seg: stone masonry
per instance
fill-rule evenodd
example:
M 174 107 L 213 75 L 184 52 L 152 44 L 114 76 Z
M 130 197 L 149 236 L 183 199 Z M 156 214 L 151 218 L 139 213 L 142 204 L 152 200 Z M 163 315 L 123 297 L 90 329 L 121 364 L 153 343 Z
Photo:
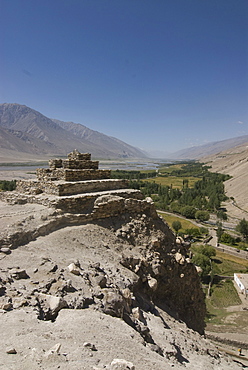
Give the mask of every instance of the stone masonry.
M 38 180 L 42 182 L 51 180 L 52 181 L 60 180 L 73 182 L 74 181 L 79 181 L 101 179 L 106 179 L 110 178 L 110 170 L 98 170 L 99 162 L 97 161 L 92 161 L 90 153 L 82 154 L 76 150 L 72 151 L 74 152 L 68 154 L 68 159 L 64 160 L 60 159 L 49 160 L 49 169 L 37 169 L 37 176 Z
M 37 169 L 37 180 L 18 180 L 16 191 L 20 194 L 25 194 L 25 201 L 22 197 L 23 202 L 37 203 L 63 210 L 72 214 L 77 214 L 86 215 L 88 220 L 93 219 L 109 217 L 128 212 L 141 212 L 146 209 L 148 213 L 154 213 L 155 209 L 153 204 L 145 200 L 140 190 L 128 189 L 128 185 L 126 180 L 114 179 L 110 178 L 111 170 L 99 170 L 99 161 L 92 161 L 89 153 L 83 154 L 75 150 L 68 154 L 68 159 L 55 159 L 49 160 L 49 169 Z
M 111 170 L 102 170 L 98 169 L 99 163 L 98 161 L 92 161 L 89 153 L 82 154 L 75 150 L 73 152 L 68 154 L 68 159 L 63 160 L 61 159 L 53 159 L 49 160 L 49 169 L 38 168 L 36 172 L 37 174 L 37 180 L 21 180 L 17 182 L 17 191 L 22 193 L 37 194 L 43 193 L 61 196 L 66 195 L 72 195 L 96 191 L 100 191 L 118 189 L 127 187 L 126 181 L 110 179 Z
M 150 217 L 154 220 L 158 218 L 154 204 L 151 198 L 144 199 L 143 194 L 138 190 L 128 188 L 127 180 L 111 179 L 109 170 L 98 170 L 98 162 L 91 160 L 90 154 L 81 154 L 75 149 L 66 160 L 58 159 L 49 160 L 49 169 L 37 169 L 37 173 L 38 179 L 32 180 L 19 180 L 15 191 L 9 192 L 0 192 L 0 200 L 4 201 L 12 205 L 35 204 L 46 207 L 51 210 L 55 208 L 54 217 L 42 220 L 42 224 L 37 227 L 36 218 L 40 216 L 33 213 L 28 220 L 23 221 L 26 226 L 25 231 L 20 231 L 18 227 L 14 227 L 13 230 L 3 230 L 0 234 L 0 243 L 14 247 L 25 242 L 36 239 L 40 235 L 45 235 L 55 230 L 62 224 L 78 225 L 83 223 L 94 222 L 98 220 L 106 220 L 112 218 L 123 219 L 137 215 L 141 215 Z M 68 167 L 70 172 L 70 181 L 65 180 Z M 92 179 L 91 174 L 98 175 L 96 179 Z M 90 177 L 91 179 L 81 180 Z
M 19 305 L 18 300 L 23 297 L 27 300 L 20 305 L 29 305 L 38 309 L 38 318 L 42 320 L 55 320 L 59 310 L 65 308 L 84 308 L 90 304 L 106 313 L 122 319 L 140 333 L 142 340 L 154 346 L 153 334 L 139 314 L 140 309 L 156 314 L 156 320 L 164 308 L 176 313 L 176 317 L 184 320 L 188 326 L 202 334 L 204 330 L 205 305 L 203 293 L 200 289 L 200 282 L 195 268 L 188 257 L 185 245 L 176 243 L 175 235 L 158 215 L 151 198 L 145 198 L 139 190 L 129 189 L 125 180 L 110 179 L 110 172 L 98 170 L 98 162 L 91 161 L 90 154 L 82 154 L 75 150 L 64 160 L 57 159 L 49 162 L 50 167 L 46 170 L 37 170 L 38 180 L 18 181 L 16 192 L 0 192 L 0 199 L 10 204 L 1 206 L 9 212 L 14 221 L 2 220 L 7 227 L 0 229 L 0 254 L 7 254 L 1 261 L 6 263 L 3 272 L 9 271 L 9 279 L 0 277 L 0 285 L 2 297 L 0 301 L 0 309 L 11 310 Z M 81 271 L 79 262 L 70 263 L 67 271 L 64 264 L 67 258 L 78 254 L 82 256 L 82 261 L 91 261 L 97 262 L 93 274 L 85 273 L 88 262 Z M 24 246 L 19 252 L 25 251 L 22 258 L 26 263 L 19 266 L 18 252 L 13 259 L 14 265 L 9 269 L 8 258 L 12 251 L 19 246 Z M 36 253 L 41 256 L 45 256 L 36 269 L 32 268 L 26 273 L 25 266 L 29 266 Z M 43 267 L 56 255 L 56 263 L 52 263 L 47 276 L 48 280 L 43 280 Z M 20 285 L 18 279 L 26 280 L 28 285 L 23 288 L 25 295 L 20 296 Z M 98 174 L 97 179 L 82 180 L 93 171 Z M 70 181 L 65 180 L 67 170 L 71 171 Z M 10 282 L 14 284 L 16 279 L 18 285 L 10 287 Z M 28 243 L 37 241 L 36 247 Z M 36 292 L 34 297 L 30 296 L 30 291 Z M 99 265 L 106 267 L 106 274 Z M 82 286 L 82 278 L 88 282 Z M 41 235 L 48 238 L 38 240 Z M 158 304 L 159 310 L 155 309 L 154 304 Z M 53 279 L 54 272 L 59 278 Z M 161 331 L 166 329 L 163 323 Z M 175 353 L 182 357 L 175 348 Z M 76 279 L 72 281 L 74 272 Z

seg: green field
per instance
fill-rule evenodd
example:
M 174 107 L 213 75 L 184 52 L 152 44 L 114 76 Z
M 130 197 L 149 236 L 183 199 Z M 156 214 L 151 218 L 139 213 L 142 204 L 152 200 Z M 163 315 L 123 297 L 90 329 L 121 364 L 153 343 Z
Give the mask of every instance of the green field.
M 186 164 L 182 163 L 175 163 L 177 164 L 161 166 L 158 171 L 158 175 L 156 178 L 148 179 L 147 180 L 147 181 L 154 182 L 161 185 L 181 189 L 183 188 L 183 182 L 184 180 L 188 180 L 188 187 L 193 187 L 196 181 L 200 180 L 201 178 L 194 175 L 189 177 L 186 173 L 185 176 L 175 174 L 175 171 L 179 171 L 183 169 L 184 166 L 186 169 Z
M 232 281 L 230 280 L 225 281 L 221 281 L 217 284 L 212 286 L 211 290 L 212 292 L 210 297 L 206 298 L 207 314 L 206 318 L 207 330 L 213 330 L 212 325 L 227 325 L 228 322 L 227 317 L 233 314 L 225 309 L 231 306 L 239 305 L 242 303 Z M 235 325 L 231 320 L 228 325 Z M 242 311 L 240 318 L 242 322 Z
M 185 165 L 184 163 L 178 163 L 176 164 L 160 166 L 159 168 L 159 172 L 162 173 L 167 174 L 171 174 L 173 171 L 182 169 Z
M 171 229 L 172 227 L 172 223 L 175 221 L 180 221 L 182 226 L 182 229 L 179 230 L 181 231 L 192 228 L 197 228 L 199 229 L 196 225 L 191 222 L 190 221 L 183 218 L 179 217 L 169 214 L 161 212 L 159 212 L 157 213 L 163 217 L 163 218 L 167 223 L 170 227 Z
M 242 304 L 241 300 L 232 280 L 222 280 L 212 285 L 210 298 L 206 298 L 207 313 L 206 320 L 207 327 L 205 328 L 210 331 L 226 331 L 230 330 L 230 327 L 237 328 L 240 332 L 247 324 L 247 312 L 239 311 L 230 312 L 225 309 L 228 307 Z M 226 276 L 232 276 L 236 272 L 247 272 L 248 268 L 248 261 L 219 251 L 217 251 L 216 255 L 213 259 L 213 266 L 215 274 Z
M 217 250 L 216 255 L 214 259 L 217 260 L 221 261 L 221 264 L 217 262 L 218 265 L 220 269 L 220 274 L 225 275 L 229 275 L 234 273 L 235 272 L 245 272 L 248 268 L 248 260 L 243 259 L 232 255 L 227 254 Z
M 211 295 L 209 300 L 212 305 L 212 306 L 220 308 L 241 304 L 241 301 L 239 297 L 238 293 L 231 280 L 227 280 L 225 281 L 221 281 L 217 284 L 214 287 Z
M 148 179 L 146 179 L 143 181 L 154 182 L 161 185 L 181 189 L 183 188 L 183 182 L 184 180 L 188 180 L 188 185 L 189 187 L 193 187 L 195 182 L 199 180 L 199 178 L 195 177 L 186 177 L 168 176 L 165 177 L 161 176 L 157 176 L 159 177 Z

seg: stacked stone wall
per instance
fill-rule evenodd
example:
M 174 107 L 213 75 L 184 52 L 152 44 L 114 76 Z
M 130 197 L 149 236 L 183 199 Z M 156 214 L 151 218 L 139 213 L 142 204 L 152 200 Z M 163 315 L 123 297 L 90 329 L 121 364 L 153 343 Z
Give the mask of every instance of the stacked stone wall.
M 104 206 L 99 207 L 99 204 L 95 205 L 95 201 L 102 195 L 114 197 L 118 196 L 120 199 L 124 200 L 132 197 L 133 202 L 131 208 L 131 204 L 129 204 L 129 211 L 134 212 L 138 211 L 139 213 L 142 209 L 142 205 L 138 205 L 137 201 L 143 199 L 143 195 L 139 191 L 131 189 L 126 189 L 122 190 L 118 190 L 114 191 L 102 192 L 91 193 L 80 195 L 75 196 L 61 197 L 51 203 L 54 207 L 70 213 L 89 213 L 93 212 L 94 204 L 98 214 L 97 218 L 101 218 L 108 217 L 112 216 L 116 214 L 116 207 L 113 207 L 113 203 L 106 202 L 107 206 L 104 211 L 105 212 L 100 211 L 100 207 L 104 208 Z M 118 208 L 118 212 L 120 213 L 124 212 L 124 208 L 122 202 Z
M 111 196 L 105 201 L 101 201 L 101 196 L 95 201 L 93 212 L 92 210 L 93 219 L 101 219 L 113 217 L 120 215 L 124 213 L 135 214 L 143 214 L 145 213 L 151 217 L 157 218 L 156 210 L 154 204 L 147 201 L 143 199 L 133 198 L 132 199 L 127 197 L 128 196 L 120 196 Z
M 31 202 L 35 202 L 73 214 L 80 214 L 93 219 L 112 217 L 126 212 L 135 213 L 141 213 L 147 208 L 150 213 L 152 208 L 149 202 L 144 202 L 142 193 L 138 190 L 128 189 L 128 185 L 127 180 L 114 179 L 110 179 L 111 170 L 98 170 L 98 161 L 91 161 L 88 153 L 82 154 L 75 150 L 69 154 L 67 160 L 54 159 L 49 162 L 50 168 L 46 169 L 37 168 L 37 180 L 18 180 L 16 190 L 20 193 L 27 194 L 26 201 Z
M 81 153 L 76 150 L 74 150 L 74 151 L 68 154 L 68 159 L 73 160 L 87 160 L 85 161 L 91 160 L 91 154 L 89 153 Z
M 63 167 L 62 160 L 63 159 L 51 159 L 47 162 L 49 163 L 49 167 L 52 169 L 58 168 L 62 168 Z
M 70 160 L 64 160 L 63 163 L 63 168 L 68 169 L 98 169 L 99 163 L 98 161 L 84 160 L 72 160 L 68 159 Z
M 60 196 L 73 195 L 94 192 L 113 190 L 127 188 L 127 180 L 111 179 L 103 179 L 101 180 L 92 180 L 76 182 L 71 182 L 49 181 L 25 180 L 18 180 L 17 183 L 16 190 L 21 193 L 38 194 L 43 192 L 47 194 L 55 195 Z
M 65 181 L 76 181 L 91 180 L 106 179 L 110 178 L 111 171 L 109 170 L 98 170 L 90 169 L 86 170 L 65 170 Z
M 118 189 L 127 188 L 127 182 L 124 180 L 102 179 L 104 180 L 92 180 L 80 182 L 74 182 L 72 183 L 70 182 L 56 185 L 55 189 L 55 193 L 51 191 L 51 194 L 56 194 L 61 196 L 66 195 L 72 195 L 85 193 L 99 191 L 115 190 Z M 55 184 L 51 184 L 51 186 L 53 185 Z
M 38 168 L 36 172 L 38 180 L 43 181 L 49 181 L 47 180 L 54 181 L 58 180 L 69 181 L 77 181 L 92 180 L 105 179 L 109 179 L 111 174 L 111 170 L 84 169 L 78 170 L 58 168 L 54 169 L 46 169 Z
M 17 180 L 16 185 L 16 191 L 23 194 L 23 193 L 28 194 L 38 194 L 44 191 L 46 189 L 43 189 L 44 185 L 43 183 L 37 180 Z

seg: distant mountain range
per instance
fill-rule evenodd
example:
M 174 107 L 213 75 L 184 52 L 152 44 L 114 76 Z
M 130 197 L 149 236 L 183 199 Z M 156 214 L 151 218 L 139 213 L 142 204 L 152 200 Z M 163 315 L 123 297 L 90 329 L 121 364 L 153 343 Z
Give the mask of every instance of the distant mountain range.
M 4 155 L 20 158 L 25 158 L 55 156 L 65 156 L 75 148 L 82 152 L 87 152 L 91 153 L 93 157 L 109 159 L 114 158 L 141 158 L 146 157 L 145 153 L 138 149 L 122 141 L 90 129 L 85 126 L 71 122 L 65 122 L 48 118 L 40 113 L 24 105 L 4 103 L 6 104 L 0 104 L 0 157 L 4 159 Z
M 183 159 L 199 159 L 202 157 L 210 156 L 235 147 L 248 143 L 248 135 L 243 135 L 245 136 L 241 136 L 233 138 L 215 142 L 213 142 L 203 145 L 184 149 L 176 152 L 169 155 L 169 158 L 178 159 L 182 160 Z
M 213 155 L 222 151 L 230 149 L 248 142 L 248 135 L 211 143 L 200 146 L 185 149 L 174 153 L 160 152 L 156 151 L 150 152 L 145 152 L 118 139 L 93 130 L 79 123 L 67 122 L 49 118 L 34 110 L 24 105 L 4 103 L 6 104 L 0 104 L 0 162 L 16 161 L 44 160 L 50 157 L 59 156 L 65 156 L 75 148 L 82 152 L 88 152 L 92 154 L 92 157 L 102 159 L 139 158 L 162 158 L 174 160 L 200 159 L 202 157 Z

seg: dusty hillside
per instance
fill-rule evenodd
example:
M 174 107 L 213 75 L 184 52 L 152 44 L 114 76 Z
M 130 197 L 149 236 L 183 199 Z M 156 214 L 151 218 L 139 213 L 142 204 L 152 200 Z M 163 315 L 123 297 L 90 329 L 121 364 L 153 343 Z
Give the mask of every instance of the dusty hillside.
M 230 205 L 230 211 L 237 216 L 239 215 L 239 208 L 245 212 L 240 212 L 241 217 L 247 217 L 248 207 L 248 190 L 247 186 L 248 180 L 248 141 L 247 143 L 209 157 L 205 157 L 200 160 L 211 166 L 213 171 L 228 174 L 232 176 L 232 178 L 225 182 L 225 186 L 228 197 L 234 197 L 236 205 L 237 205 L 236 210 Z
M 153 212 L 152 204 L 142 213 L 131 213 L 122 208 L 121 215 L 87 223 L 81 223 L 79 215 L 67 214 L 37 203 L 25 203 L 25 198 L 8 193 L 1 203 L 2 245 L 0 256 L 0 297 L 1 337 L 0 368 L 5 369 L 83 369 L 113 369 L 157 370 L 173 368 L 206 369 L 220 370 L 242 368 L 222 354 L 191 327 L 201 332 L 204 327 L 203 318 L 205 314 L 204 301 L 195 267 L 187 257 L 187 251 L 183 245 L 175 244 L 175 237 L 166 224 Z M 105 207 L 114 206 L 116 198 L 109 197 Z

